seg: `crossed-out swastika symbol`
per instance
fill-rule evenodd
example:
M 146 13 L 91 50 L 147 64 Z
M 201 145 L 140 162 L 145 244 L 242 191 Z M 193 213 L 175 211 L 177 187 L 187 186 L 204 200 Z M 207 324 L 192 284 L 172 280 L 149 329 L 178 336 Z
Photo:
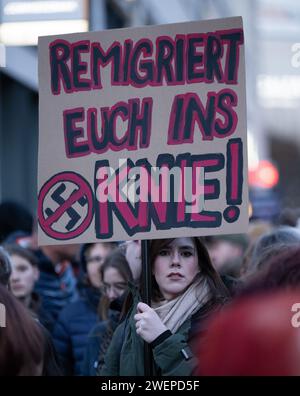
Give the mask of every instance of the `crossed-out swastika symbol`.
M 93 193 L 89 184 L 83 177 L 76 173 L 72 172 L 64 172 L 54 176 L 44 184 L 40 191 L 38 201 L 38 218 L 40 226 L 45 233 L 52 238 L 60 240 L 65 240 L 75 238 L 84 232 L 89 226 L 92 220 L 93 214 Z M 64 226 L 65 231 L 58 230 L 54 225 L 60 223 L 66 213 L 70 221 Z M 87 206 L 86 214 L 83 218 L 73 206 L 78 202 L 81 207 Z M 66 191 L 68 182 L 72 187 L 72 191 L 66 199 L 62 196 Z M 60 206 L 54 210 L 45 203 L 49 202 L 49 198 Z
M 69 231 L 80 221 L 81 217 L 78 213 L 73 207 L 69 207 L 66 211 L 66 212 L 70 218 L 70 220 L 66 226 L 66 229 Z M 66 185 L 65 183 L 61 183 L 55 190 L 51 195 L 51 197 L 54 201 L 60 205 L 66 204 L 64 203 L 68 200 L 65 200 L 62 196 L 62 195 L 66 190 Z M 87 200 L 85 196 L 81 196 L 77 201 L 82 207 L 87 204 Z M 48 208 L 45 209 L 45 212 L 48 217 L 53 215 L 54 213 L 52 209 L 48 207 Z M 75 193 L 79 191 L 76 188 L 70 195 L 70 197 Z

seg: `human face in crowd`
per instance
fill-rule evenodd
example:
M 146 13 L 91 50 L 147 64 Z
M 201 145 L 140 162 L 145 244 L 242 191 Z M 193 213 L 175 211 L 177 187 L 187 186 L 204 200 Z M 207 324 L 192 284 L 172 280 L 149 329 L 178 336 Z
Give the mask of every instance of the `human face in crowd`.
M 242 257 L 243 253 L 243 249 L 239 246 L 225 240 L 220 240 L 213 243 L 208 249 L 210 257 L 214 267 L 217 271 L 221 271 L 223 266 L 228 262 L 235 260 Z
M 127 287 L 127 283 L 120 273 L 116 268 L 112 267 L 109 267 L 104 271 L 103 276 L 103 286 L 104 292 L 108 299 L 111 301 L 119 297 L 123 294 Z
M 93 287 L 100 288 L 102 284 L 100 273 L 100 269 L 103 264 L 105 259 L 112 250 L 111 244 L 106 245 L 103 243 L 97 243 L 90 248 L 88 252 L 86 260 L 87 264 L 87 272 L 88 278 L 90 282 Z
M 160 250 L 154 261 L 153 273 L 160 290 L 163 296 L 166 300 L 172 300 L 184 292 L 192 282 L 194 278 L 199 271 L 198 261 L 198 257 L 195 244 L 191 238 L 178 238 L 173 240 L 170 244 Z
M 11 290 L 14 295 L 18 298 L 23 299 L 30 296 L 33 290 L 35 282 L 37 281 L 39 276 L 39 272 L 38 268 L 34 266 L 26 259 L 20 256 L 16 255 L 12 255 L 11 260 L 12 272 L 9 281 Z
M 46 256 L 55 264 L 59 263 L 62 261 L 66 260 L 71 261 L 75 260 L 77 255 L 78 255 L 80 247 L 80 244 L 71 244 L 69 245 L 46 245 L 41 247 L 41 249 Z

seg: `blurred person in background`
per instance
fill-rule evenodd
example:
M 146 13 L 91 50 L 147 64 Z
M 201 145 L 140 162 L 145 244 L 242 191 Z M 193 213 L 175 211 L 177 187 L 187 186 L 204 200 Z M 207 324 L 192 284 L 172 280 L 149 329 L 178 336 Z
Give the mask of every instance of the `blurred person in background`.
M 39 277 L 39 272 L 36 259 L 30 251 L 17 245 L 6 245 L 5 248 L 8 253 L 9 253 L 12 267 L 12 272 L 10 278 L 10 289 L 15 296 L 28 308 L 33 304 L 34 305 L 35 296 L 32 295 L 35 283 Z
M 277 255 L 283 251 L 289 249 L 294 246 L 300 246 L 300 231 L 295 228 L 287 226 L 283 226 L 275 229 L 268 233 L 263 235 L 259 238 L 257 240 L 253 247 L 252 251 L 248 251 L 244 259 L 242 270 L 243 274 L 243 280 L 260 270 L 268 260 L 272 257 Z
M 34 291 L 34 287 L 39 277 L 40 273 L 38 267 L 37 259 L 31 251 L 18 245 L 14 244 L 15 245 L 5 245 L 6 250 L 10 256 L 12 271 L 9 281 L 10 289 L 17 299 L 21 301 L 44 326 L 51 332 L 53 328 L 53 324 L 52 317 L 44 310 L 43 310 L 40 296 Z
M 261 294 L 238 300 L 211 319 L 207 327 L 205 342 L 200 337 L 198 355 L 199 365 L 196 371 L 196 375 L 213 376 L 300 376 L 300 353 L 299 330 L 294 324 L 298 325 L 296 314 L 292 310 L 294 304 L 300 302 L 300 288 L 294 291 L 283 291 L 265 294 Z
M 3 247 L 0 246 L 0 284 L 2 284 L 4 286 L 8 287 L 9 279 L 9 278 L 11 274 L 11 264 L 10 259 L 8 254 Z
M 38 323 L 43 335 L 43 343 L 42 347 L 44 352 L 43 356 L 42 373 L 43 376 L 54 376 L 61 375 L 60 363 L 53 344 L 50 334 L 43 325 L 48 325 L 48 317 L 45 313 L 41 315 L 38 322 L 36 319 L 36 313 L 32 318 L 32 321 Z M 10 277 L 14 269 L 12 269 L 14 265 L 12 262 L 8 252 L 1 247 L 0 248 L 0 284 L 6 287 L 8 287 L 10 281 Z M 9 304 L 15 305 L 14 298 L 8 297 Z M 28 314 L 32 316 L 32 311 L 25 314 L 25 323 L 28 322 Z M 24 375 L 34 375 L 34 373 L 28 372 L 25 369 Z M 17 245 L 16 246 L 16 252 L 19 252 L 19 249 L 26 250 Z M 25 284 L 21 294 L 23 296 L 25 290 L 28 290 Z M 19 314 L 19 317 L 23 317 L 22 309 Z M 17 351 L 10 350 L 16 355 Z M 27 330 L 29 331 L 32 327 L 30 325 Z M 22 349 L 19 353 L 21 357 Z M 21 251 L 21 257 L 24 257 Z M 2 296 L 4 301 L 6 297 Z M 2 373 L 0 367 L 0 376 Z M 18 374 L 9 374 L 13 376 Z M 7 340 L 8 343 L 13 341 Z M 10 247 L 8 247 L 9 253 L 10 251 Z M 25 338 L 23 342 L 27 342 Z M 0 363 L 2 357 L 0 355 Z M 29 358 L 28 364 L 30 364 L 30 360 Z M 17 305 L 16 307 L 18 312 Z M 1 303 L 1 296 L 0 301 Z M 1 348 L 1 341 L 0 346 Z
M 20 246 L 24 248 L 27 248 L 31 250 L 36 250 L 33 246 L 32 238 L 32 234 L 22 231 L 14 231 L 13 233 L 9 234 L 3 242 L 3 245 L 8 245 L 15 244 Z
M 80 245 L 76 244 L 72 244 L 68 245 L 61 245 L 41 246 L 40 249 L 34 252 L 37 258 L 40 275 L 38 280 L 35 285 L 35 291 L 41 296 L 43 309 L 51 314 L 53 321 L 56 321 L 58 315 L 63 308 L 74 301 L 78 300 L 79 296 L 77 288 L 77 279 L 73 267 L 73 262 L 75 262 L 79 252 Z
M 250 259 L 253 253 L 254 247 L 257 241 L 262 235 L 267 234 L 272 232 L 274 227 L 271 223 L 265 220 L 261 220 L 255 219 L 250 222 L 247 234 L 249 242 L 249 244 L 245 252 L 243 257 L 239 275 L 241 279 L 245 275 L 248 270 Z
M 211 260 L 213 265 L 220 275 L 226 275 L 235 278 L 239 278 L 240 269 L 244 253 L 247 248 L 248 244 L 248 240 L 247 235 L 243 234 L 235 234 L 231 235 L 222 235 L 212 236 L 210 241 L 207 246 Z
M 59 314 L 54 330 L 53 336 L 55 346 L 62 359 L 65 374 L 70 375 L 80 375 L 89 332 L 94 327 L 98 320 L 97 309 L 101 295 L 100 290 L 102 284 L 100 274 L 100 269 L 106 258 L 118 244 L 111 242 L 100 242 L 98 243 L 86 244 L 81 247 L 81 273 L 78 288 L 81 297 L 76 301 L 66 306 Z
M 135 375 L 144 375 L 144 340 L 151 346 L 153 353 L 153 365 L 154 375 L 190 375 L 197 364 L 193 351 L 194 336 L 201 330 L 202 320 L 224 304 L 228 297 L 228 292 L 212 265 L 207 251 L 199 238 L 178 238 L 170 239 L 151 240 L 150 248 L 150 263 L 153 275 L 152 284 L 152 307 L 142 302 L 138 288 L 132 285 L 130 289 L 131 293 L 128 300 L 128 315 L 116 329 L 105 357 L 105 362 L 100 374 L 104 376 Z
M 263 264 L 261 269 L 247 278 L 247 280 L 237 294 L 237 298 L 254 295 L 259 293 L 272 292 L 279 290 L 292 290 L 298 288 L 300 291 L 300 245 L 291 247 L 271 257 Z
M 273 230 L 274 226 L 269 222 L 265 220 L 255 219 L 255 220 L 250 221 L 247 233 L 248 240 L 250 245 L 256 242 L 258 238 L 265 234 L 269 233 Z
M 5 328 L 0 326 L 0 376 L 41 376 L 43 373 L 45 344 L 45 340 L 42 328 L 32 317 L 25 307 L 0 283 L 0 302 L 5 308 L 6 324 Z
M 15 231 L 8 235 L 4 242 L 5 245 L 16 244 L 31 251 L 36 258 L 38 265 L 39 277 L 35 285 L 35 291 L 41 298 L 43 311 L 47 313 L 51 317 L 51 321 L 55 322 L 59 313 L 68 303 L 76 301 L 79 296 L 77 288 L 78 267 L 77 260 L 80 244 L 41 246 L 39 249 L 36 244 L 36 230 L 32 234 L 22 231 Z
M 132 240 L 126 242 L 120 246 L 124 251 L 127 262 L 128 263 L 135 283 L 138 284 L 140 280 L 142 270 L 141 255 L 141 241 L 139 240 Z
M 278 220 L 279 225 L 284 226 L 289 226 L 293 227 L 300 228 L 299 220 L 300 218 L 300 208 L 284 208 L 280 214 Z
M 12 201 L 5 201 L 0 204 L 0 244 L 6 239 L 8 235 L 16 231 L 22 231 L 30 235 L 32 233 L 33 225 L 33 217 L 29 210 L 25 207 L 19 203 Z
M 107 257 L 100 271 L 103 284 L 102 289 L 102 294 L 99 305 L 99 316 L 101 320 L 92 330 L 88 337 L 88 342 L 83 367 L 82 374 L 86 376 L 94 376 L 99 373 L 103 365 L 105 355 L 115 330 L 119 322 L 122 308 L 128 289 L 128 282 L 133 282 L 133 276 L 130 268 L 125 256 L 123 248 L 118 248 Z

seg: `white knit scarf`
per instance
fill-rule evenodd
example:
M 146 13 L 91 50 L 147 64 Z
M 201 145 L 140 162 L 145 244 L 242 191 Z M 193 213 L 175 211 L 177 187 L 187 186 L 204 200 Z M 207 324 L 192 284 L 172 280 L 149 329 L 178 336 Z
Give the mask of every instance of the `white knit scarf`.
M 165 300 L 158 303 L 153 303 L 152 307 L 158 315 L 166 327 L 173 333 L 175 333 L 181 325 L 205 304 L 210 298 L 211 294 L 206 277 L 202 275 L 198 274 L 192 283 L 183 294 L 172 300 L 168 301 Z

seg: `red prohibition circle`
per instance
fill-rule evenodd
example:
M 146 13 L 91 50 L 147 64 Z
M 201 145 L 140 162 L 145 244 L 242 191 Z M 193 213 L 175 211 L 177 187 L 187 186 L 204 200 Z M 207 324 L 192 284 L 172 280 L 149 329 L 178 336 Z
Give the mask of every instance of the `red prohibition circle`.
M 38 200 L 38 219 L 40 226 L 46 235 L 57 240 L 66 240 L 73 239 L 82 234 L 89 226 L 93 217 L 93 192 L 88 182 L 80 175 L 74 172 L 63 172 L 58 174 L 57 174 L 48 180 L 42 187 L 39 193 Z M 71 206 L 82 197 L 86 196 L 87 199 L 88 209 L 86 217 L 80 225 L 75 229 L 66 233 L 57 231 L 51 227 L 65 212 Z M 44 201 L 52 187 L 57 184 L 62 182 L 72 182 L 78 187 L 78 191 L 70 196 L 63 205 L 59 206 L 53 214 L 47 218 L 45 218 L 43 209 Z

